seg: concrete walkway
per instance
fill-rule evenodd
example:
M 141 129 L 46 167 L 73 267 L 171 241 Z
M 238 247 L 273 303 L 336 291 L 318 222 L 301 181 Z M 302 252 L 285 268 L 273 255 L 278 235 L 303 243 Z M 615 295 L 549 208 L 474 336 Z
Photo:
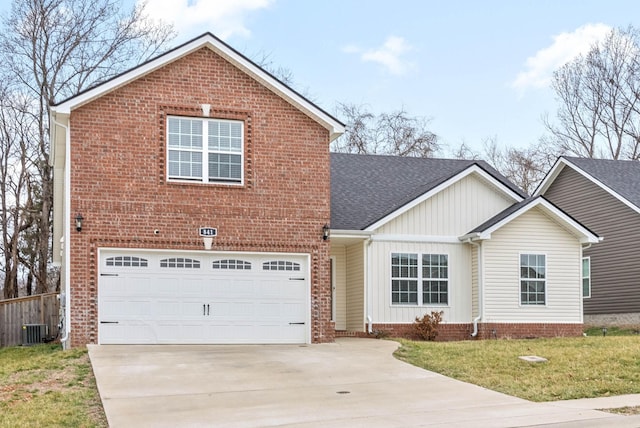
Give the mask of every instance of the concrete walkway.
M 89 346 L 89 353 L 110 427 L 406 427 L 523 427 L 534 426 L 579 427 L 640 427 L 640 416 L 622 416 L 598 411 L 593 409 L 640 405 L 640 395 L 546 403 L 533 403 L 445 377 L 396 360 L 391 354 L 398 346 L 396 342 L 364 339 L 339 339 L 336 343 L 319 345 L 183 346 Z

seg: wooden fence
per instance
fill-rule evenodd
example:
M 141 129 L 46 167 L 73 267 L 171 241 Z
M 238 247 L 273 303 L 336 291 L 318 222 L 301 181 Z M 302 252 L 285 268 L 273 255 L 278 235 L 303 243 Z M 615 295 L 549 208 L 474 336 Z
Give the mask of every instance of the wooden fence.
M 0 347 L 13 346 L 22 344 L 22 326 L 26 324 L 44 324 L 48 325 L 48 336 L 52 337 L 56 337 L 58 333 L 59 314 L 60 304 L 57 292 L 44 294 L 6 300 L 0 300 Z

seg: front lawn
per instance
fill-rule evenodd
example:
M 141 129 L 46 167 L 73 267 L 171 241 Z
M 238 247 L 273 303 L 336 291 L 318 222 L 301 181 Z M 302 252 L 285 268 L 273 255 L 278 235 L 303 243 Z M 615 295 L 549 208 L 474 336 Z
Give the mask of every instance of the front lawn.
M 62 351 L 60 345 L 40 345 L 29 347 L 0 348 L 0 427 L 106 427 L 107 423 L 95 383 L 91 366 L 86 349 L 77 349 Z
M 538 402 L 619 395 L 640 393 L 640 337 L 636 336 L 594 337 L 518 340 L 494 340 L 451 342 L 419 342 L 400 340 L 402 345 L 395 353 L 396 357 L 411 364 L 457 379 L 511 395 Z M 522 361 L 518 357 L 531 355 L 547 358 L 548 362 L 534 363 Z

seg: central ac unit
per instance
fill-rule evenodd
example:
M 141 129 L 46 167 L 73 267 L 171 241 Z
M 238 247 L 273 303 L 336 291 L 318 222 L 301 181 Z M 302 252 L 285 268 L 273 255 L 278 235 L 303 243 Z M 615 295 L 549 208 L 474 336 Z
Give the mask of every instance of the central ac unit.
M 45 339 L 48 335 L 48 325 L 44 324 L 26 324 L 22 326 L 22 346 L 28 346 L 43 343 Z

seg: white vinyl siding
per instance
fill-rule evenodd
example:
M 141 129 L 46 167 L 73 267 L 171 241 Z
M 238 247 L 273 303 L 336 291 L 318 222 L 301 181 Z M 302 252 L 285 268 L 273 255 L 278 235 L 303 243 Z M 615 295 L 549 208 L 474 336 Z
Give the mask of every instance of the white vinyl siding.
M 389 242 L 373 242 L 369 247 L 370 257 L 371 313 L 374 323 L 413 323 L 416 317 L 420 317 L 433 310 L 444 311 L 444 322 L 471 322 L 471 302 L 472 291 L 471 282 L 471 247 L 464 244 Z M 419 263 L 423 254 L 446 254 L 448 259 L 448 305 L 398 305 L 392 303 L 391 284 L 390 280 L 392 276 L 390 259 L 392 253 L 408 253 L 419 254 Z
M 360 243 L 351 245 L 346 248 L 347 269 L 346 282 L 346 311 L 347 315 L 346 324 L 347 331 L 364 331 L 365 327 L 365 282 L 364 243 Z
M 484 180 L 472 174 L 441 191 L 412 209 L 387 223 L 376 230 L 376 234 L 403 235 L 408 235 L 408 238 L 415 235 L 448 236 L 457 237 L 463 235 L 504 209 L 513 204 L 514 201 L 505 199 L 503 195 L 486 184 Z
M 190 180 L 211 183 L 242 183 L 243 179 L 244 139 L 243 122 L 239 121 L 178 117 L 168 117 L 167 122 L 167 172 L 169 180 Z
M 483 298 L 484 306 L 483 322 L 517 322 L 578 323 L 582 322 L 581 290 L 580 279 L 581 246 L 577 238 L 537 208 L 533 208 L 493 233 L 491 239 L 483 241 L 484 294 Z M 520 305 L 520 254 L 546 254 L 546 305 Z
M 335 313 L 335 326 L 336 330 L 346 330 L 346 317 L 347 319 L 346 294 L 347 289 L 346 282 L 346 250 L 345 246 L 336 246 L 332 245 L 331 250 L 331 256 L 334 261 L 334 271 L 333 273 L 335 281 L 334 285 L 335 289 L 334 297 Z

